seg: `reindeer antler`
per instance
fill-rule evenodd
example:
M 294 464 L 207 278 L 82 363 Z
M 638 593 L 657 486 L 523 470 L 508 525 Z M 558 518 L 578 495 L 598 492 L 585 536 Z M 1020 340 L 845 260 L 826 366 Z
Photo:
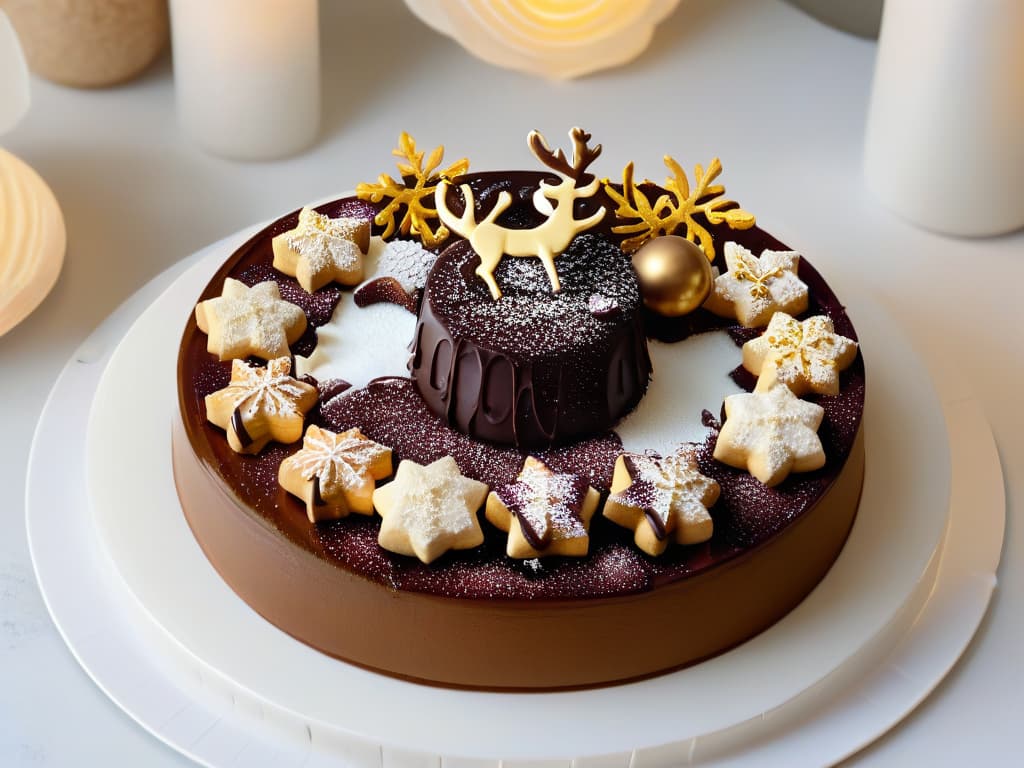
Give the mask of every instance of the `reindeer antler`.
M 572 163 L 570 163 L 561 149 L 554 152 L 550 149 L 541 133 L 535 130 L 531 131 L 528 137 L 528 143 L 535 156 L 546 165 L 556 171 L 575 180 L 577 185 L 588 183 L 594 176 L 585 172 L 587 167 L 600 155 L 602 148 L 601 144 L 591 148 L 588 145 L 592 135 L 577 127 L 573 127 L 569 133 L 574 145 Z

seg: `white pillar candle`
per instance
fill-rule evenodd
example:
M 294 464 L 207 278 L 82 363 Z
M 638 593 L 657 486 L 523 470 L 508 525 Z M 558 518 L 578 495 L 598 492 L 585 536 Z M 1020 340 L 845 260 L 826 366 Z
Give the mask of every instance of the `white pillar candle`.
M 29 77 L 25 60 L 18 38 L 4 11 L 0 8 L 0 135 L 14 128 L 28 110 L 30 103 Z
M 973 236 L 998 234 L 1024 226 L 1024 2 L 1017 0 L 886 0 L 866 135 L 865 164 L 867 184 L 887 206 L 918 225 L 945 233 Z
M 183 127 L 206 151 L 236 159 L 269 159 L 289 155 L 310 145 L 318 132 L 320 117 L 320 86 L 318 0 L 170 0 L 174 69 L 179 118 Z

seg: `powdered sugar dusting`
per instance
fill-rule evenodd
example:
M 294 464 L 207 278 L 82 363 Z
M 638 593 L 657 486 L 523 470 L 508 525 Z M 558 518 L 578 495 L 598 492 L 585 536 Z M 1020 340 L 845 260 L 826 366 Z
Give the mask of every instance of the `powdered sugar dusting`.
M 552 293 L 549 279 L 540 260 L 535 258 L 504 259 L 496 269 L 495 276 L 503 291 L 501 299 L 493 300 L 484 282 L 473 273 L 480 260 L 467 243 L 455 244 L 440 257 L 456 261 L 441 275 L 436 270 L 427 289 L 433 309 L 444 318 L 452 335 L 517 359 L 544 355 L 579 354 L 581 349 L 607 347 L 609 337 L 623 325 L 621 321 L 609 322 L 591 312 L 590 298 L 600 293 L 603 302 L 614 303 L 628 322 L 641 306 L 637 279 L 628 256 L 604 236 L 585 234 L 577 237 L 556 260 L 562 288 L 558 294 Z
M 580 515 L 588 486 L 576 476 L 566 473 L 557 473 L 538 463 L 527 461 L 522 469 L 516 482 L 497 491 L 498 497 L 540 541 L 577 539 L 587 537 L 587 530 Z
M 366 224 L 363 219 L 344 217 L 332 218 L 305 207 L 300 213 L 298 227 L 287 237 L 287 245 L 302 258 L 308 260 L 313 272 L 329 267 L 348 269 L 358 264 L 361 253 L 353 238 L 357 229 Z
M 378 379 L 364 388 L 347 392 L 322 405 L 321 418 L 327 428 L 337 431 L 358 427 L 370 438 L 391 447 L 397 458 L 408 458 L 425 465 L 444 456 L 453 456 L 464 474 L 495 488 L 514 483 L 527 454 L 515 448 L 476 441 L 453 429 L 429 410 L 409 378 Z M 572 444 L 536 453 L 537 457 L 553 470 L 579 475 L 590 485 L 600 490 L 609 488 L 615 459 L 621 451 L 621 445 L 614 434 L 606 434 Z
M 477 510 L 484 501 L 488 489 L 485 485 L 462 475 L 453 459 L 447 456 L 425 466 L 409 461 L 402 461 L 394 479 L 374 493 L 374 504 L 383 519 L 378 542 L 387 549 L 406 554 L 414 553 L 427 564 L 450 548 L 461 549 L 479 545 L 484 539 L 477 517 Z

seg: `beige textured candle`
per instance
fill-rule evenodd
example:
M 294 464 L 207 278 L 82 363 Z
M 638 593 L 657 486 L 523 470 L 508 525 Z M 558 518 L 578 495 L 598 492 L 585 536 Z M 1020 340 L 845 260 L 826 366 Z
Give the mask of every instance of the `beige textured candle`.
M 20 37 L 30 68 L 39 75 L 62 84 L 79 87 L 99 87 L 114 84 L 132 78 L 148 66 L 164 48 L 168 38 L 167 0 L 0 0 L 0 5 L 8 14 Z

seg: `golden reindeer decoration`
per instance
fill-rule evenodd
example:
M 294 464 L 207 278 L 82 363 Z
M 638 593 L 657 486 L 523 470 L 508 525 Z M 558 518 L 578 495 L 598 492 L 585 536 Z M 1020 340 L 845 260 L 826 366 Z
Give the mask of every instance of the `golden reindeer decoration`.
M 574 145 L 572 163 L 568 161 L 562 150 L 553 153 L 539 132 L 531 130 L 527 142 L 538 159 L 558 173 L 562 180 L 554 185 L 543 179 L 533 197 L 533 204 L 537 211 L 548 218 L 532 229 L 512 229 L 500 226 L 494 222 L 512 203 L 511 195 L 506 191 L 501 191 L 493 208 L 482 221 L 476 222 L 474 195 L 468 183 L 460 186 L 465 202 L 465 209 L 461 217 L 456 217 L 447 206 L 446 197 L 450 184 L 444 180 L 435 188 L 435 206 L 439 216 L 446 226 L 468 240 L 482 262 L 475 271 L 487 284 L 494 299 L 498 299 L 503 295 L 494 278 L 494 272 L 503 256 L 540 258 L 556 294 L 561 288 L 554 260 L 570 243 L 575 236 L 597 224 L 606 213 L 604 207 L 585 219 L 574 219 L 574 200 L 592 197 L 601 184 L 595 177 L 584 186 L 577 186 L 589 176 L 585 170 L 600 154 L 602 146 L 588 147 L 591 135 L 576 126 L 569 133 Z

